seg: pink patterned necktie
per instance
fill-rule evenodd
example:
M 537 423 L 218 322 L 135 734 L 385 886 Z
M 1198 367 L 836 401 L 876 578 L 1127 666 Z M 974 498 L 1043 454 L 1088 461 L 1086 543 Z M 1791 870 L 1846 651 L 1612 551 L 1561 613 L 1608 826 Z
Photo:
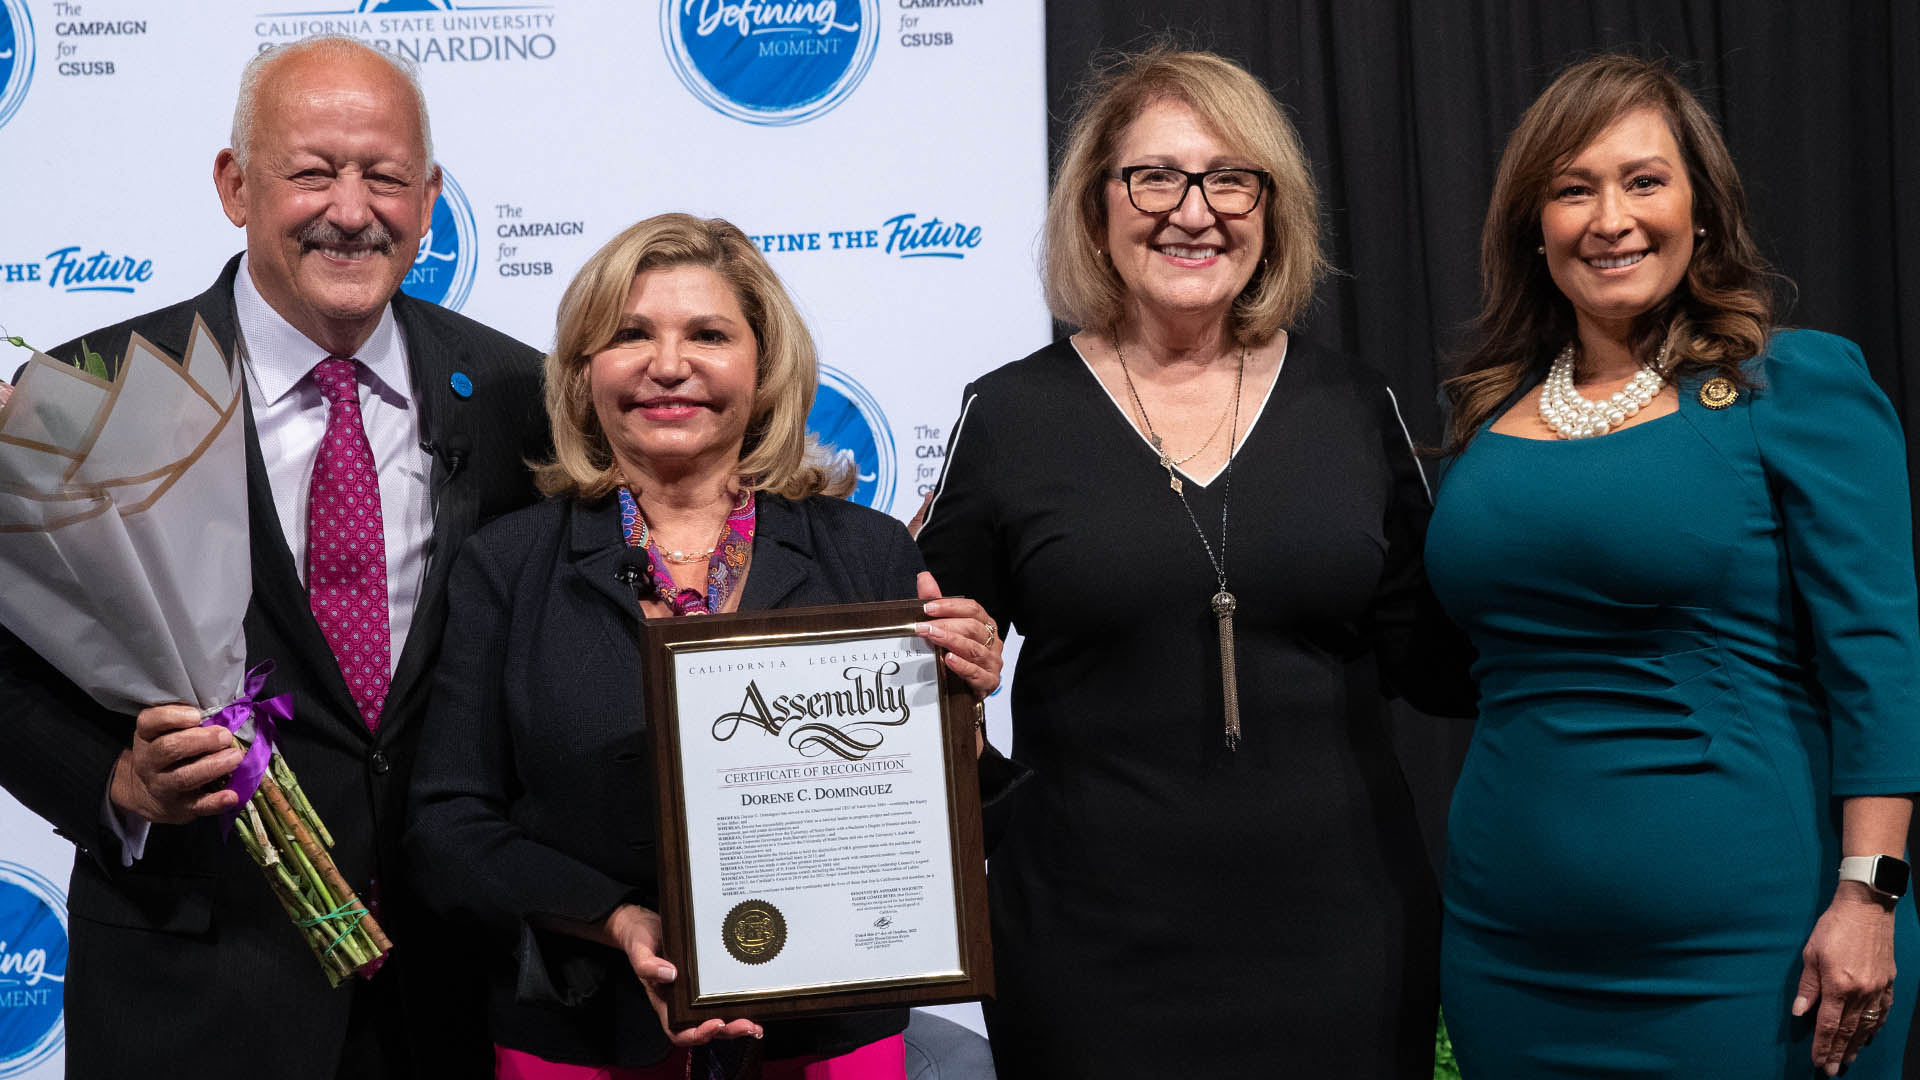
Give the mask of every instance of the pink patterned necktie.
M 383 523 L 376 466 L 362 420 L 354 359 L 334 356 L 319 363 L 310 375 L 328 402 L 328 419 L 310 489 L 307 567 L 311 609 L 338 662 L 344 678 L 369 730 L 377 729 L 390 681 L 390 630 Z

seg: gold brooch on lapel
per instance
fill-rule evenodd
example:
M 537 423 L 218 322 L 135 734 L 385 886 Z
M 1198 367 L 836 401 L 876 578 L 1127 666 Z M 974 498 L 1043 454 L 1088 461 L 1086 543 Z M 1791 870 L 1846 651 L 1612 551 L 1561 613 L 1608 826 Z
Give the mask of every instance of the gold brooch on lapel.
M 1726 408 L 1735 402 L 1739 395 L 1739 391 L 1731 380 L 1722 376 L 1717 376 L 1706 381 L 1702 386 L 1699 393 L 1700 404 L 1709 409 L 1718 410 Z

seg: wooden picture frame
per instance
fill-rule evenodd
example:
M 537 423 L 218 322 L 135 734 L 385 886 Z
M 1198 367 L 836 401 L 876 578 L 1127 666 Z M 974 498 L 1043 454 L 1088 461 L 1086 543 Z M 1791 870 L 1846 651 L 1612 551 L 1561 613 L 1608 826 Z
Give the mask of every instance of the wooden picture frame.
M 676 1029 L 713 1018 L 765 1020 L 851 1010 L 950 1003 L 992 996 L 993 980 L 972 694 L 912 627 L 926 617 L 918 600 L 643 620 L 640 635 L 648 720 L 655 752 L 660 902 L 665 955 L 680 971 L 667 993 L 669 1024 Z M 925 722 L 928 698 L 937 703 L 938 732 Z M 911 751 L 879 755 L 889 738 Z M 920 725 L 912 725 L 910 700 L 919 700 Z M 794 684 L 804 693 L 777 693 Z

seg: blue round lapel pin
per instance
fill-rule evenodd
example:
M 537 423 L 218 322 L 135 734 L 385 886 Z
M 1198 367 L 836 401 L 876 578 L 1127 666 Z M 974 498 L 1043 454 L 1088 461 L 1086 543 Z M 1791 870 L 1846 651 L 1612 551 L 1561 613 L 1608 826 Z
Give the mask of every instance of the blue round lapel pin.
M 462 399 L 471 398 L 474 388 L 473 383 L 469 376 L 462 372 L 455 371 L 451 376 L 449 381 L 451 388 L 456 395 Z

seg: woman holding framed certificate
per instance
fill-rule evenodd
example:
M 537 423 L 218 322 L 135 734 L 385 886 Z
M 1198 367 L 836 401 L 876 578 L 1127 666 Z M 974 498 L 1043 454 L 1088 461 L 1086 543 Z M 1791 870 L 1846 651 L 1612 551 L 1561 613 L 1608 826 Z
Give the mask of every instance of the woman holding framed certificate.
M 520 1078 L 729 1076 L 739 1060 L 760 1054 L 765 1077 L 847 1080 L 902 1076 L 903 1009 L 761 1025 L 743 1017 L 669 1033 L 656 989 L 677 976 L 673 958 L 661 956 L 652 757 L 635 636 L 637 618 L 919 598 L 927 601 L 919 635 L 940 648 L 945 665 L 983 697 L 999 684 L 1001 642 L 977 602 L 939 596 L 902 524 L 841 498 L 854 484 L 804 429 L 818 374 L 811 338 L 774 274 L 744 233 L 729 223 L 669 213 L 632 226 L 593 256 L 565 292 L 544 376 L 555 451 L 538 475 L 548 501 L 499 520 L 468 543 L 452 578 L 448 637 L 416 775 L 408 844 L 428 904 L 483 925 L 496 945 L 491 1012 L 498 1077 Z

